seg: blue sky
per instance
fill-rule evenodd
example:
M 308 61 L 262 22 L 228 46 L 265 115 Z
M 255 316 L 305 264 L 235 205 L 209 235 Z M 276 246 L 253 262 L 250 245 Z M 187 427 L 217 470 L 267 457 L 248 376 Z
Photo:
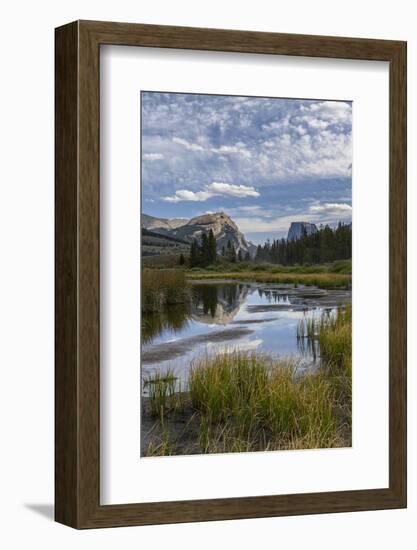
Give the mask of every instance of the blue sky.
M 234 219 L 247 238 L 258 244 L 268 238 L 284 237 L 292 220 L 332 224 L 351 221 L 352 117 L 351 102 L 169 93 L 141 92 L 142 156 L 142 211 L 153 216 L 168 218 L 188 218 L 208 212 L 225 211 Z

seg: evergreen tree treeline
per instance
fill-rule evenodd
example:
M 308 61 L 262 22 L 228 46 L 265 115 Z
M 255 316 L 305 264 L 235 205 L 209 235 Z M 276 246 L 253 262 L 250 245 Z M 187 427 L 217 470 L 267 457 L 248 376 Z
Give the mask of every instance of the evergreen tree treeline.
M 352 233 L 351 226 L 340 223 L 334 230 L 327 225 L 321 228 L 315 233 L 308 235 L 304 230 L 304 235 L 298 239 L 294 240 L 279 239 L 271 241 L 268 239 L 264 245 L 258 245 L 255 261 L 274 263 L 284 265 L 325 263 L 337 260 L 351 259 L 352 255 Z
M 217 257 L 217 246 L 213 231 L 210 229 L 208 233 L 203 233 L 201 236 L 201 242 L 199 243 L 197 239 L 193 239 L 190 250 L 190 267 L 205 267 L 215 262 Z M 243 261 L 242 251 L 240 250 L 236 254 L 235 244 L 230 240 L 228 240 L 227 245 L 222 247 L 221 255 L 230 262 Z M 249 252 L 247 252 L 244 260 L 249 262 L 250 258 Z
M 209 233 L 203 233 L 201 239 L 201 244 L 199 244 L 197 240 L 193 239 L 190 249 L 190 267 L 204 267 L 213 263 L 216 261 L 217 252 L 216 249 L 216 240 L 213 232 L 211 228 Z
M 227 244 L 226 253 L 225 255 L 228 260 L 232 262 L 236 262 L 237 259 L 235 247 L 232 241 L 228 240 Z
M 352 259 L 352 233 L 351 226 L 340 223 L 334 230 L 328 226 L 321 226 L 318 231 L 309 235 L 305 230 L 303 236 L 295 240 L 279 239 L 270 241 L 268 239 L 264 245 L 258 245 L 255 262 L 265 262 L 283 265 L 326 263 L 338 260 Z M 200 243 L 196 238 L 192 241 L 190 249 L 190 267 L 205 267 L 215 262 L 217 257 L 217 246 L 213 232 L 211 228 L 208 233 L 202 233 Z M 221 256 L 230 262 L 251 261 L 250 253 L 246 252 L 244 258 L 241 249 L 237 254 L 233 242 L 229 240 L 226 246 L 222 247 Z M 184 264 L 186 260 L 180 258 L 180 263 Z

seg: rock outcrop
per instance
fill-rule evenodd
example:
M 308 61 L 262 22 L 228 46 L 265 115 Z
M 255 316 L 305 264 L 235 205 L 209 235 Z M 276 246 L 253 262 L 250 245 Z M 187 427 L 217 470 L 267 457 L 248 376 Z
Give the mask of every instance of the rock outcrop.
M 223 245 L 226 248 L 229 241 L 233 244 L 237 253 L 246 254 L 247 251 L 253 256 L 256 252 L 256 246 L 247 241 L 245 237 L 236 224 L 228 215 L 223 212 L 205 214 L 193 218 L 188 221 L 184 220 L 172 220 L 160 218 L 156 218 L 143 214 L 142 217 L 142 226 L 156 232 L 173 236 L 183 241 L 191 243 L 194 238 L 200 240 L 203 233 L 212 230 L 216 241 L 218 253 L 221 253 Z
M 299 239 L 305 235 L 309 235 L 317 232 L 317 228 L 314 223 L 304 222 L 292 222 L 288 232 L 287 240 L 295 240 Z

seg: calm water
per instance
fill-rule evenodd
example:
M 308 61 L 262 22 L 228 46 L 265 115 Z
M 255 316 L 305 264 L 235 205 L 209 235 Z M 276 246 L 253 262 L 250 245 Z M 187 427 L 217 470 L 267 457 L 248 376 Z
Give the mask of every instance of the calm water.
M 146 378 L 158 371 L 165 372 L 169 367 L 179 379 L 184 387 L 190 365 L 205 354 L 238 350 L 262 352 L 274 357 L 289 357 L 298 358 L 300 370 L 317 368 L 320 358 L 310 349 L 300 349 L 300 342 L 297 338 L 297 327 L 301 319 L 319 317 L 325 312 L 330 313 L 339 306 L 351 301 L 351 293 L 347 291 L 326 291 L 309 287 L 301 287 L 295 288 L 291 285 L 253 284 L 230 282 L 211 283 L 207 282 L 199 282 L 192 286 L 193 301 L 190 305 L 171 306 L 163 313 L 144 315 L 142 319 L 142 378 Z

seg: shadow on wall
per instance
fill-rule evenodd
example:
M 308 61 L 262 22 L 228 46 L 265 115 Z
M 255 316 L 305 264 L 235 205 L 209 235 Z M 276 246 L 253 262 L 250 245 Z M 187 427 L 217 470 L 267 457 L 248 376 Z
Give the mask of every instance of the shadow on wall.
M 52 504 L 24 504 L 25 508 L 26 508 L 46 518 L 51 521 L 55 520 L 54 519 L 54 505 Z

